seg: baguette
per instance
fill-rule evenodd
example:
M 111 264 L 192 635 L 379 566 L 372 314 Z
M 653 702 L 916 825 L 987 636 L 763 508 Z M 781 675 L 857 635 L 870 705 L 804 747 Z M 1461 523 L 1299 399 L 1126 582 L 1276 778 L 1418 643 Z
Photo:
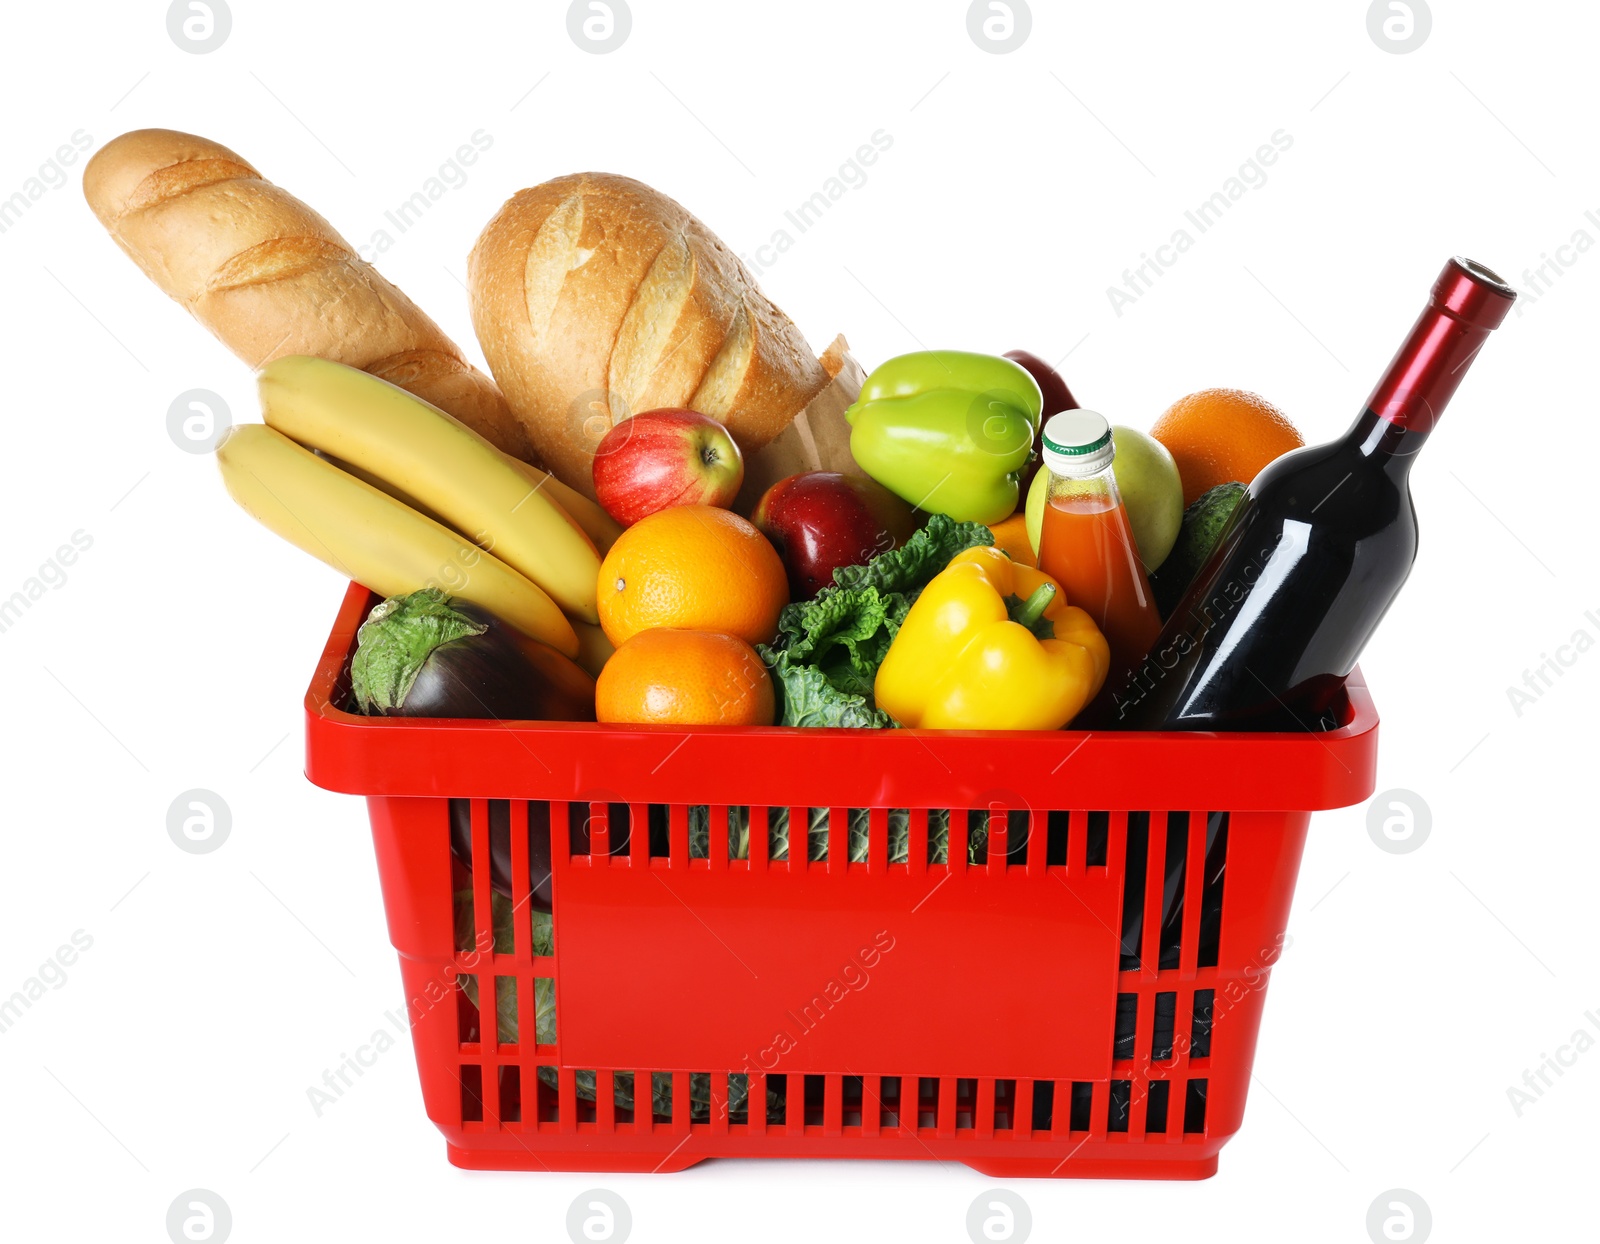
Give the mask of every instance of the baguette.
M 455 416 L 504 451 L 521 458 L 529 453 L 528 437 L 492 380 L 469 364 L 460 350 L 426 314 L 367 263 L 323 217 L 271 182 L 235 152 L 205 138 L 170 130 L 150 129 L 126 133 L 103 147 L 85 167 L 83 188 L 90 207 L 120 247 L 157 284 L 253 369 L 284 355 L 309 354 L 351 365 L 395 384 Z
M 563 177 L 515 194 L 486 226 L 469 258 L 468 280 L 474 326 L 491 370 L 539 456 L 560 481 L 593 498 L 592 459 L 595 446 L 613 424 L 645 410 L 667 407 L 690 408 L 724 422 L 747 458 L 770 442 L 830 379 L 794 324 L 762 294 L 740 260 L 697 219 L 671 199 L 636 181 L 611 174 L 585 173 Z

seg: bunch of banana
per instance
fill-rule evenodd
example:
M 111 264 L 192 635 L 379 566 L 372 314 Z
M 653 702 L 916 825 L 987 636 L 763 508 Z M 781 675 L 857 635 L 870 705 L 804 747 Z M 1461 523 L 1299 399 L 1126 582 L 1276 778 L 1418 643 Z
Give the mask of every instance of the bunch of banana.
M 342 364 L 306 356 L 288 356 L 269 363 L 258 375 L 265 424 L 235 427 L 216 451 L 226 485 L 237 502 L 269 528 L 363 585 L 387 597 L 433 585 L 481 607 L 571 657 L 594 646 L 579 639 L 594 630 L 599 559 L 620 529 L 597 505 L 535 468 L 511 458 L 447 414 L 393 385 Z

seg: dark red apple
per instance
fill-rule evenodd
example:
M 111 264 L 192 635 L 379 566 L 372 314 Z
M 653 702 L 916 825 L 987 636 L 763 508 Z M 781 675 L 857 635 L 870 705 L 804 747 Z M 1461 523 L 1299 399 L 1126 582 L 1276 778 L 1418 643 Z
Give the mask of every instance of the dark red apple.
M 745 470 L 741 452 L 724 425 L 707 416 L 687 409 L 664 408 L 640 413 L 613 426 L 598 443 L 593 462 L 593 477 L 597 501 L 615 519 L 626 526 L 669 506 L 699 504 L 728 508 L 742 485 Z
M 1015 350 L 1006 353 L 1005 357 L 1019 364 L 1029 373 L 1039 386 L 1043 399 L 1043 417 L 1047 418 L 1054 414 L 1071 409 L 1077 409 L 1079 404 L 1071 393 L 1065 381 L 1056 369 L 1037 355 L 1025 350 Z
M 807 472 L 781 479 L 764 493 L 751 515 L 752 521 L 777 547 L 787 570 L 792 600 L 809 599 L 832 582 L 835 568 L 863 564 L 877 554 L 903 545 L 919 526 L 919 517 L 909 504 L 870 478 L 831 472 Z
M 1024 350 L 1006 352 L 1005 357 L 1019 364 L 1029 373 L 1039 386 L 1043 400 L 1041 424 L 1054 414 L 1080 407 L 1064 380 L 1056 369 L 1037 355 Z M 1020 495 L 1026 499 L 1031 482 L 1042 464 L 1038 452 L 1024 469 L 1020 479 Z

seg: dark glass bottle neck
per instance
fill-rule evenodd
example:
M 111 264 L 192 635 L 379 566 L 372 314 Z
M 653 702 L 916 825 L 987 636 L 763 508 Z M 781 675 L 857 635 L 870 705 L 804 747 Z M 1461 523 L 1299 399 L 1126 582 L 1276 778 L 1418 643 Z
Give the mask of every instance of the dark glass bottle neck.
M 1429 430 L 1382 417 L 1369 407 L 1361 413 L 1345 437 L 1345 443 L 1366 459 L 1398 479 L 1407 473 L 1417 453 L 1428 440 Z

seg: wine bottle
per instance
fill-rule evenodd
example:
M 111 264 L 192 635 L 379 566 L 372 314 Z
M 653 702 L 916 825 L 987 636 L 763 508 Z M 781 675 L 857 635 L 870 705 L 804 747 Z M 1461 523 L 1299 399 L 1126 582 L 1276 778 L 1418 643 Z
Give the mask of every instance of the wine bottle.
M 1146 654 L 1114 694 L 1103 727 L 1148 730 L 1321 730 L 1337 726 L 1343 682 L 1409 573 L 1417 548 L 1416 518 L 1408 483 L 1410 467 L 1488 334 L 1502 322 L 1517 295 L 1499 276 L 1473 261 L 1457 258 L 1445 265 L 1427 305 L 1350 430 L 1338 441 L 1293 451 L 1270 463 L 1250 484 L 1214 551 Z

